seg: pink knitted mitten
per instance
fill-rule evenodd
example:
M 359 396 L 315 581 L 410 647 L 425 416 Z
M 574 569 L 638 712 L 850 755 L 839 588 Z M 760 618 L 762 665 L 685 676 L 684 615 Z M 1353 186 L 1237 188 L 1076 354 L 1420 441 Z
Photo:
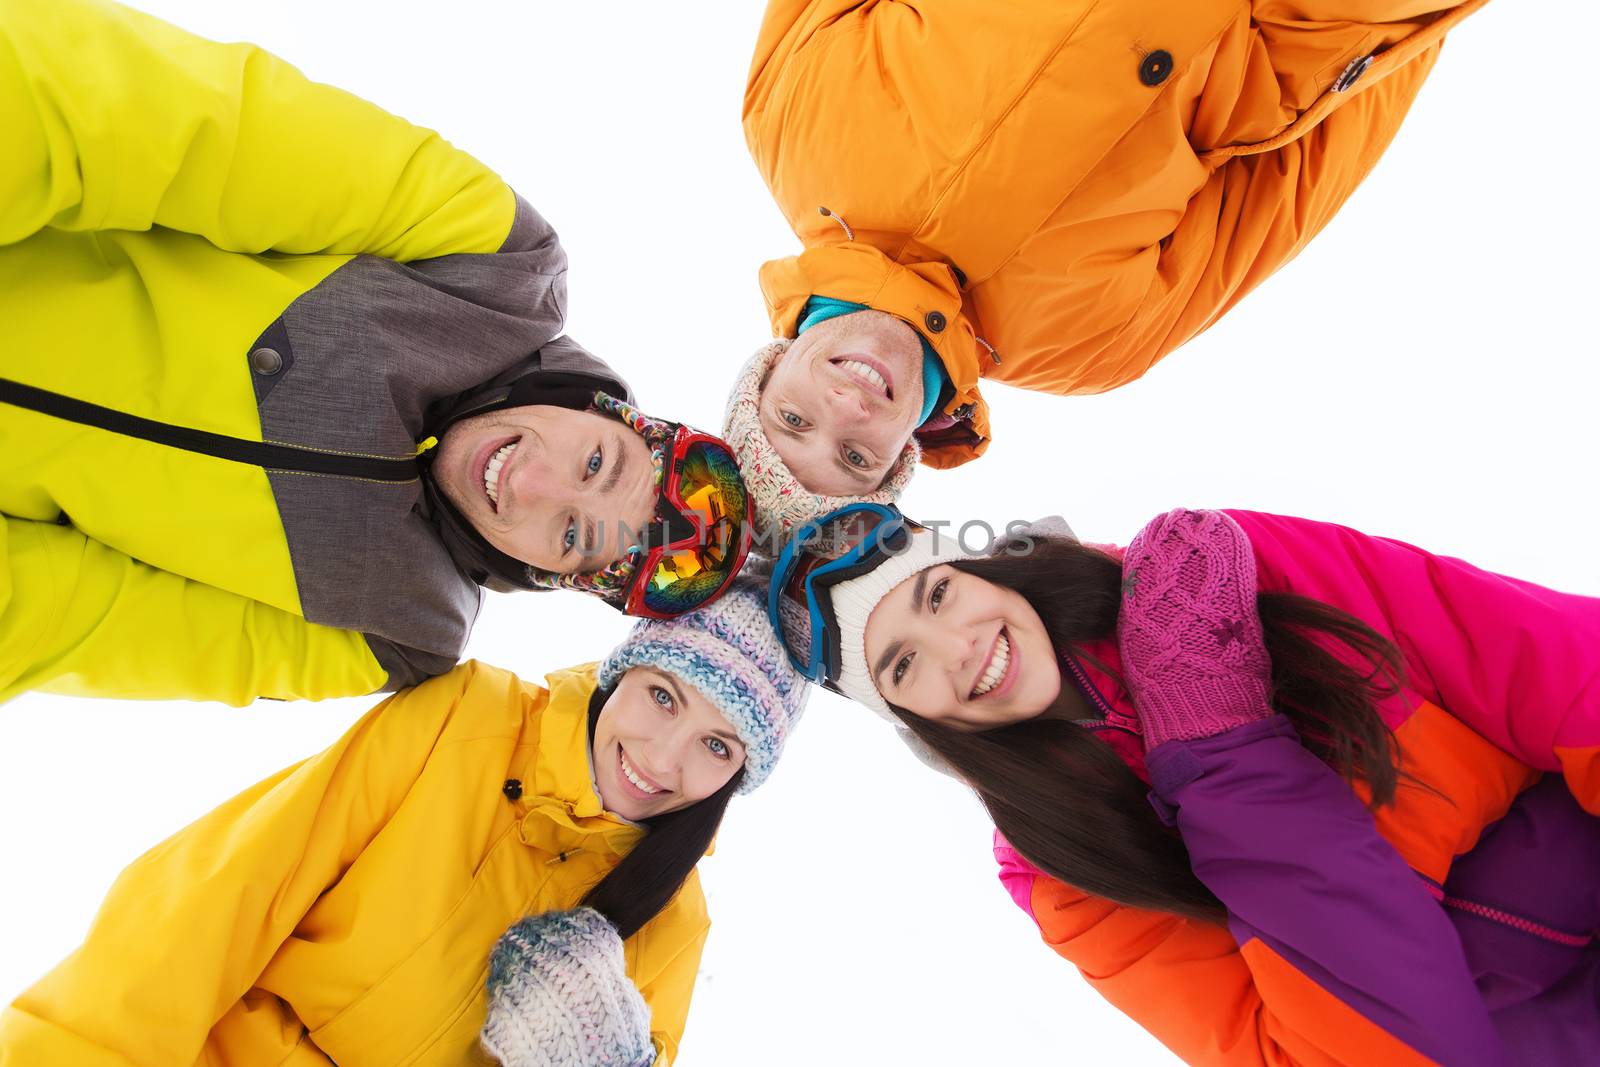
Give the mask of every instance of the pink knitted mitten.
M 1168 740 L 1206 738 L 1269 715 L 1270 665 L 1256 608 L 1256 568 L 1250 543 L 1237 522 L 1220 512 L 1177 509 L 1151 522 L 1129 543 L 1124 561 L 1124 595 L 1119 614 L 1118 634 L 1124 672 L 1140 720 L 1147 751 Z

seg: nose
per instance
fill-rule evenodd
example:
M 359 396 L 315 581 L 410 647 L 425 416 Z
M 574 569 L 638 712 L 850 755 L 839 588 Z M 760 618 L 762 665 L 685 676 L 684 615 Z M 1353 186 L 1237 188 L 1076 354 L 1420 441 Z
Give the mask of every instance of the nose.
M 568 479 L 563 479 L 543 461 L 543 457 L 531 457 L 511 471 L 515 494 L 520 501 L 527 503 L 539 502 L 552 505 L 564 506 L 572 503 L 576 495 L 575 488 Z
M 646 764 L 639 769 L 657 782 L 676 792 L 678 788 L 682 770 L 694 737 L 688 730 L 679 729 L 675 722 L 672 727 L 654 738 L 641 755 Z
M 958 673 L 969 668 L 978 650 L 978 638 L 974 628 L 963 625 L 950 625 L 939 628 L 937 636 L 939 654 L 949 668 Z
M 836 418 L 852 422 L 865 420 L 869 413 L 865 402 L 860 393 L 855 390 L 835 387 L 828 390 L 828 404 Z

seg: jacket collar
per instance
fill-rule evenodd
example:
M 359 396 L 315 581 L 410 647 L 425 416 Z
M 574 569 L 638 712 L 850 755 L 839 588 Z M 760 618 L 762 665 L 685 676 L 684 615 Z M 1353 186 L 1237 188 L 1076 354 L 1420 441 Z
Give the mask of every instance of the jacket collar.
M 537 749 L 519 806 L 519 834 L 525 843 L 560 856 L 576 849 L 621 857 L 641 839 L 645 830 L 604 809 L 594 781 L 588 725 L 588 705 L 596 686 L 596 664 L 591 663 L 547 675 L 549 696 L 539 718 Z

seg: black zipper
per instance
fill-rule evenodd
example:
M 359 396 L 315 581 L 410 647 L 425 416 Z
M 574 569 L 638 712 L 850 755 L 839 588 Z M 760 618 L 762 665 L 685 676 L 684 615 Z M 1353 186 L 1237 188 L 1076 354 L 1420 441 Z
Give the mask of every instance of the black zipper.
M 1089 678 L 1081 665 L 1071 653 L 1060 653 L 1058 657 L 1067 667 L 1077 688 L 1100 711 L 1101 719 L 1082 721 L 1078 725 L 1091 730 L 1112 729 L 1139 736 L 1137 731 L 1129 728 L 1118 721 L 1126 717 L 1114 709 Z
M 212 457 L 277 470 L 355 478 L 387 482 L 407 482 L 419 477 L 416 458 L 384 458 L 332 453 L 295 446 L 247 440 L 191 428 L 162 423 L 0 377 L 0 402 L 126 436 Z

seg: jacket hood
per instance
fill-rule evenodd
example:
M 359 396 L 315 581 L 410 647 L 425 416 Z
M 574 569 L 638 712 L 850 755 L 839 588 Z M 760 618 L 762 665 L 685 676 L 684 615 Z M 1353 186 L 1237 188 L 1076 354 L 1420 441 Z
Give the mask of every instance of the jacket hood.
M 474 388 L 436 402 L 427 410 L 423 437 L 441 438 L 453 425 L 464 418 L 513 407 L 540 404 L 582 411 L 590 406 L 596 390 L 632 402 L 632 395 L 626 383 L 608 366 L 568 337 L 561 337 L 529 355 L 525 361 Z M 421 477 L 428 514 L 452 558 L 473 583 L 498 592 L 536 589 L 526 564 L 494 548 L 442 493 L 432 475 L 433 449 L 423 454 Z

